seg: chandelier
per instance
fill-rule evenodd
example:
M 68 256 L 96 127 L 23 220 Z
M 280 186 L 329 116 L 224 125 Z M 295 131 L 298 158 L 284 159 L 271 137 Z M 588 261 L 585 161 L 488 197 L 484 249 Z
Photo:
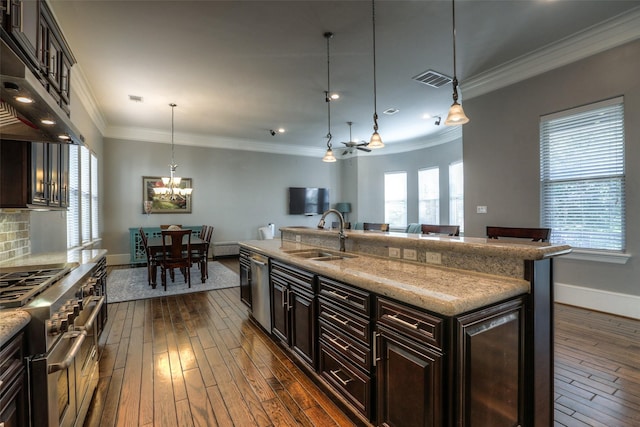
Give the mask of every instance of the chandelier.
M 180 200 L 186 200 L 192 193 L 193 189 L 188 187 L 181 187 L 181 177 L 174 176 L 177 168 L 174 157 L 174 109 L 177 105 L 174 103 L 169 104 L 172 110 L 171 123 L 171 163 L 169 164 L 170 170 L 170 176 L 161 178 L 163 186 L 153 188 L 155 195 L 160 199 L 173 201 Z

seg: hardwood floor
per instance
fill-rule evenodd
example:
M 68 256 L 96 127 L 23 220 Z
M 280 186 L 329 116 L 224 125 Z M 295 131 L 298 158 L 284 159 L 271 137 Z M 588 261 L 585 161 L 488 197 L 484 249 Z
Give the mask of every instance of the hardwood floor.
M 100 380 L 84 426 L 299 426 L 347 426 L 355 424 L 279 347 L 248 319 L 245 306 L 240 302 L 238 288 L 220 290 L 114 304 L 109 304 L 109 320 L 101 339 Z M 633 320 L 556 304 L 555 396 L 555 426 L 596 426 L 619 427 L 640 425 L 640 321 Z M 237 272 L 237 259 L 222 261 Z

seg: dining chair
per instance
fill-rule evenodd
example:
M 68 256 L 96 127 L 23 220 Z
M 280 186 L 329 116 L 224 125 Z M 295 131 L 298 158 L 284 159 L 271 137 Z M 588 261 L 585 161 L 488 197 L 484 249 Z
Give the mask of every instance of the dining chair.
M 363 230 L 368 230 L 381 231 L 385 232 L 389 230 L 389 224 L 387 223 L 372 223 L 364 222 L 363 225 Z
M 142 244 L 144 249 L 147 262 L 148 278 L 148 285 L 151 286 L 152 284 L 152 276 L 155 272 L 157 267 L 157 259 L 152 254 L 150 249 L 148 245 L 148 240 L 147 236 L 142 227 L 140 227 L 139 232 Z
M 185 280 L 191 288 L 190 274 L 191 260 L 191 236 L 192 230 L 188 229 L 182 229 L 180 230 L 161 230 L 162 238 L 162 253 L 159 262 L 161 269 L 161 279 L 165 292 L 167 288 L 166 279 L 167 270 L 169 271 L 172 279 L 174 278 L 173 272 L 175 268 L 179 268 L 183 274 Z
M 439 225 L 425 224 L 421 224 L 421 230 L 423 234 L 435 234 L 453 236 L 459 236 L 459 231 L 460 227 L 457 225 Z
M 531 228 L 509 227 L 487 226 L 486 231 L 487 237 L 490 239 L 498 239 L 502 237 L 511 238 L 529 239 L 535 242 L 549 242 L 551 232 L 551 228 Z
M 214 230 L 214 226 L 203 225 L 202 230 L 200 234 L 201 238 L 205 243 L 203 248 L 201 251 L 197 250 L 191 250 L 191 264 L 198 264 L 200 271 L 205 273 L 201 276 L 205 279 L 209 278 L 208 277 L 208 257 L 209 249 Z

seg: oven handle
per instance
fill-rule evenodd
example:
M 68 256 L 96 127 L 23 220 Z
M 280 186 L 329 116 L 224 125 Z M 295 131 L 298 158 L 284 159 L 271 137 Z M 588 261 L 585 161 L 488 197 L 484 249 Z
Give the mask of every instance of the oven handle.
M 100 312 L 102 305 L 104 304 L 105 296 L 102 296 L 97 300 L 98 302 L 87 320 L 84 325 L 78 326 L 77 329 L 80 330 L 87 330 L 92 328 L 93 323 Z
M 65 334 L 61 339 L 74 339 L 75 341 L 62 362 L 48 364 L 47 372 L 50 374 L 66 369 L 71 365 L 82 345 L 84 340 L 87 335 L 86 331 L 72 331 Z

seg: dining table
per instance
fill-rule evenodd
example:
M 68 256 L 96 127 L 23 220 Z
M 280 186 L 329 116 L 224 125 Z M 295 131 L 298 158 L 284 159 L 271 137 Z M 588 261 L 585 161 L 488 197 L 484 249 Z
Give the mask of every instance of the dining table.
M 152 288 L 155 289 L 157 284 L 157 270 L 158 264 L 154 262 L 161 255 L 163 250 L 162 237 L 158 236 L 159 237 L 149 237 L 147 244 L 151 254 L 151 262 L 156 264 L 150 266 L 150 279 Z M 207 243 L 204 239 L 191 235 L 191 251 L 197 251 L 199 255 L 201 278 L 202 283 L 205 283 L 207 276 L 206 267 L 207 269 L 206 258 L 204 253 L 207 249 Z M 183 246 L 186 250 L 186 242 Z

